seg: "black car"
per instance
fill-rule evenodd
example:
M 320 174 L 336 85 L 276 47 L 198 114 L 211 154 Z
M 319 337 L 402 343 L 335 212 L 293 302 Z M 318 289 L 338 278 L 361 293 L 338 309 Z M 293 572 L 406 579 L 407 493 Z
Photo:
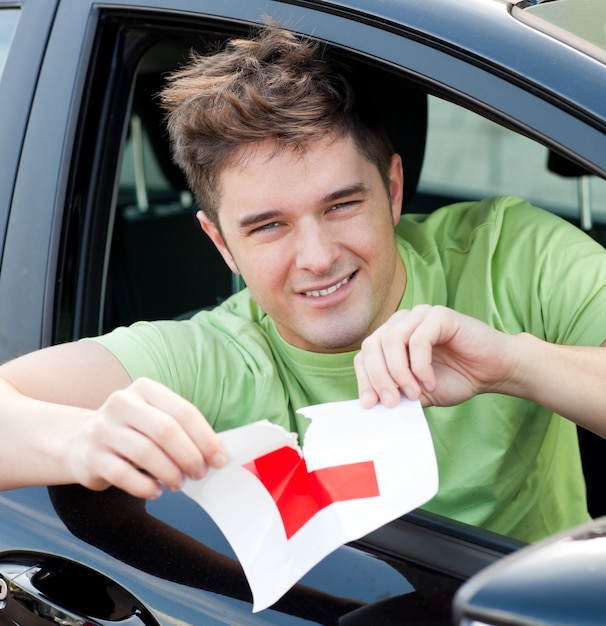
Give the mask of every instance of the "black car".
M 449 203 L 503 193 L 518 195 L 573 222 L 606 243 L 606 7 L 603 0 L 107 0 L 0 0 L 0 361 L 52 344 L 104 332 L 139 319 L 177 318 L 219 302 L 241 287 L 195 224 L 192 195 L 171 159 L 156 95 L 167 73 L 187 60 L 191 49 L 206 52 L 270 16 L 296 31 L 320 39 L 376 97 L 393 140 L 404 156 L 407 212 L 428 212 Z M 228 543 L 207 515 L 182 493 L 166 493 L 156 502 L 139 501 L 113 488 L 97 494 L 78 486 L 24 489 L 0 493 L 0 624 L 130 625 L 293 624 L 467 624 L 594 624 L 606 622 L 604 587 L 606 527 L 602 521 L 532 546 L 417 510 L 326 557 L 272 608 L 253 614 L 249 587 Z M 601 480 L 602 442 L 580 431 L 591 514 L 597 518 L 606 511 Z

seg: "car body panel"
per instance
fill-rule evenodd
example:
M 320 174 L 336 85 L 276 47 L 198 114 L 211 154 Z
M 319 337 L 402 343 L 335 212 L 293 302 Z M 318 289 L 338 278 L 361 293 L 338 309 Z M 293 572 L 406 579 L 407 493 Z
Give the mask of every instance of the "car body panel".
M 472 619 L 480 623 L 509 623 L 524 626 L 534 624 L 557 624 L 563 626 L 587 626 L 598 623 L 606 612 L 606 597 L 603 592 L 606 581 L 604 562 L 606 555 L 606 518 L 562 533 L 527 547 L 489 567 L 458 592 L 455 604 L 455 619 L 470 624 Z
M 54 15 L 56 2 L 36 2 L 31 0 L 17 10 L 19 14 L 4 68 L 0 78 L 0 110 L 14 110 L 10 117 L 6 116 L 0 117 L 0 146 L 11 146 L 11 150 L 0 150 L 0 169 L 3 173 L 3 183 L 0 187 L 0 245 L 4 242 L 4 238 L 15 177 L 32 98 L 36 85 L 41 62 Z M 14 3 L 2 6 L 14 9 Z
M 604 65 L 599 60 L 512 17 L 511 4 L 495 0 L 387 0 L 313 1 L 187 0 L 104 0 L 24 0 L 0 85 L 0 118 L 0 167 L 8 184 L 0 184 L 0 244 L 3 250 L 0 277 L 0 361 L 59 341 L 65 291 L 74 291 L 67 338 L 76 339 L 99 329 L 112 216 L 108 214 L 119 193 L 115 163 L 124 156 L 118 149 L 128 132 L 126 117 L 134 68 L 127 64 L 152 29 L 243 32 L 269 15 L 302 33 L 323 39 L 342 53 L 390 70 L 432 94 L 468 108 L 536 140 L 601 176 L 606 175 L 606 85 Z M 113 490 L 96 494 L 75 486 L 16 490 L 0 494 L 0 564 L 49 558 L 83 564 L 111 579 L 144 606 L 158 624 L 234 624 L 369 623 L 448 623 L 451 598 L 460 584 L 488 565 L 520 547 L 519 542 L 417 511 L 328 556 L 274 609 L 252 616 L 248 589 L 225 539 L 207 516 L 182 494 L 167 494 L 148 505 Z M 67 238 L 79 249 L 69 258 L 64 248 Z M 0 7 L 15 7 L 15 2 L 0 2 Z M 69 275 L 66 258 L 76 265 Z M 89 264 L 88 249 L 95 249 Z

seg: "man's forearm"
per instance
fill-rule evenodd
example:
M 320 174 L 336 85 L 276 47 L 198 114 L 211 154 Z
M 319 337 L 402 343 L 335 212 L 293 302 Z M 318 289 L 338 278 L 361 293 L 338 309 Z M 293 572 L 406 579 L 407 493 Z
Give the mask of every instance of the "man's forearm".
M 159 382 L 144 378 L 133 381 L 119 361 L 99 343 L 89 341 L 56 346 L 24 356 L 0 367 L 0 456 L 6 465 L 0 476 L 0 489 L 41 484 L 48 485 L 76 482 L 96 491 L 114 485 L 137 497 L 154 498 L 162 493 L 162 484 L 172 490 L 180 489 L 186 477 L 201 478 L 211 466 L 217 468 L 225 465 L 226 457 L 219 438 L 198 408 Z
M 59 405 L 32 399 L 21 394 L 9 383 L 0 378 L 0 426 L 2 434 L 0 438 L 0 457 L 3 461 L 3 470 L 0 474 L 0 490 L 33 485 L 42 485 L 63 484 L 73 482 L 74 478 L 70 472 L 67 451 L 72 436 L 76 429 L 76 425 L 84 419 L 89 411 L 84 409 Z

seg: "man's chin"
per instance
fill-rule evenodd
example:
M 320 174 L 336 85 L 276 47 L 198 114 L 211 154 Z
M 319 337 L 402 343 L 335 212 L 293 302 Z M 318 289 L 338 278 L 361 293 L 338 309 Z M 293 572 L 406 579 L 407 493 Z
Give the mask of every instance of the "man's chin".
M 308 334 L 305 339 L 305 349 L 312 352 L 329 353 L 340 353 L 358 350 L 365 335 L 356 329 L 356 331 L 351 330 L 347 333 L 342 327 L 338 329 L 328 329 L 324 332 L 316 332 L 312 334 Z

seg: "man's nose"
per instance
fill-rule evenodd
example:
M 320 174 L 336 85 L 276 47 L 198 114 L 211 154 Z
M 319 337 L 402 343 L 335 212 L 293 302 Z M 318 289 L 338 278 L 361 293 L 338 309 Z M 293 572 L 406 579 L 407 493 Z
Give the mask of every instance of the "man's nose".
M 322 275 L 328 273 L 331 269 L 339 254 L 339 247 L 331 233 L 329 228 L 317 223 L 313 223 L 300 228 L 296 241 L 296 261 L 298 269 L 310 271 L 318 275 Z

